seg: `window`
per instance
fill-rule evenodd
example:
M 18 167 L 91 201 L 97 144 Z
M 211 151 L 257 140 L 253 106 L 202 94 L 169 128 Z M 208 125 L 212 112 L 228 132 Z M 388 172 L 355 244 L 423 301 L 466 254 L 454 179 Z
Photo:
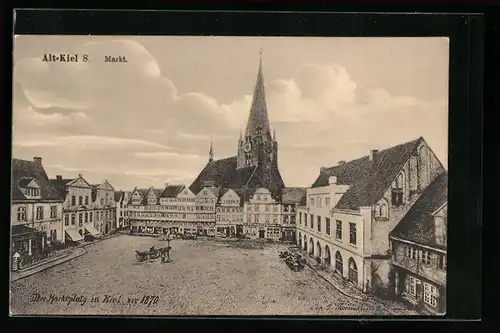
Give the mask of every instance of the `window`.
M 71 205 L 74 206 L 76 205 L 76 196 L 73 195 L 71 198 Z
M 64 222 L 65 226 L 69 226 L 69 215 L 65 215 L 64 218 Z
M 375 218 L 379 218 L 380 216 L 380 207 L 377 203 L 374 207 L 374 216 Z
M 73 213 L 71 216 L 71 225 L 75 225 L 76 221 L 75 222 L 76 218 L 76 215 Z
M 400 173 L 397 178 L 396 187 L 396 188 L 401 189 L 403 189 L 404 180 L 404 176 L 403 173 Z
M 79 222 L 79 226 L 82 226 L 83 224 L 83 213 L 79 213 L 78 220 Z
M 342 238 L 342 221 L 340 220 L 336 220 L 336 239 L 341 240 Z
M 250 205 L 248 205 L 247 209 L 250 213 L 252 210 L 252 206 Z
M 329 235 L 330 235 L 330 218 L 325 218 L 326 230 L 326 234 Z
M 36 210 L 36 219 L 39 220 L 43 219 L 43 206 L 38 206 Z
M 380 207 L 380 217 L 383 218 L 388 218 L 388 209 L 386 204 L 384 202 Z
M 89 214 L 89 222 L 93 222 L 93 214 L 91 211 Z
M 397 190 L 393 190 L 392 193 L 392 203 L 394 206 L 398 206 L 403 204 L 403 193 Z
M 269 212 L 269 206 L 267 205 L 265 205 L 265 211 L 268 212 Z
M 407 292 L 408 293 L 413 296 L 416 296 L 416 291 L 417 279 L 412 276 L 409 276 L 409 278 L 406 290 Z
M 86 211 L 85 216 L 85 223 L 89 222 L 88 221 L 88 214 Z
M 104 198 L 101 198 L 100 201 L 100 205 L 103 206 L 104 206 Z
M 26 221 L 26 207 L 18 207 L 17 212 L 17 220 L 20 221 Z
M 50 209 L 50 217 L 52 218 L 56 218 L 57 216 L 57 206 L 51 206 Z
M 325 199 L 325 203 L 326 207 L 330 207 L 330 198 L 328 197 L 326 198 Z
M 89 195 L 85 196 L 85 205 L 89 205 L 89 196 L 87 196 Z
M 412 259 L 416 259 L 417 257 L 417 250 L 414 248 L 410 246 L 409 245 L 406 249 L 406 257 Z
M 335 257 L 335 271 L 342 276 L 343 276 L 343 260 L 341 255 L 339 251 L 337 251 Z
M 357 285 L 358 283 L 358 275 L 357 266 L 353 258 L 349 258 L 348 265 L 348 279 L 352 282 Z
M 430 284 L 424 282 L 424 302 L 429 305 L 433 307 L 436 307 L 437 303 L 437 288 L 434 286 Z
M 311 207 L 314 206 L 314 198 L 310 198 L 310 205 Z
M 349 223 L 349 227 L 350 241 L 349 239 L 350 244 L 356 244 L 356 224 L 354 223 Z
M 321 207 L 322 205 L 322 198 L 321 197 L 317 199 L 317 207 Z
M 321 216 L 317 216 L 317 228 L 318 232 L 321 232 Z
M 273 206 L 273 211 L 276 212 L 278 211 L 278 206 L 276 205 Z
M 446 269 L 446 256 L 439 253 L 437 263 L 437 268 L 440 269 Z
M 79 196 L 79 205 L 83 205 L 83 196 Z
M 314 221 L 314 215 L 310 214 L 310 228 L 313 229 L 314 229 L 314 225 L 313 227 Z
M 430 253 L 429 251 L 422 251 L 422 262 L 427 265 L 430 265 L 431 262 Z

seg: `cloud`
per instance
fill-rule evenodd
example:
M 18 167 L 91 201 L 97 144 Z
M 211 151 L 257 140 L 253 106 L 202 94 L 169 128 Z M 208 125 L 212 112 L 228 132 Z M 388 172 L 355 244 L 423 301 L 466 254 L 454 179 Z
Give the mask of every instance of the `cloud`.
M 245 129 L 252 98 L 252 89 L 224 103 L 196 89 L 195 81 L 191 92 L 180 93 L 159 62 L 144 46 L 134 40 L 115 39 L 82 43 L 73 52 L 88 54 L 90 61 L 86 63 L 47 63 L 35 58 L 16 59 L 14 71 L 13 126 L 14 154 L 38 153 L 56 158 L 56 149 L 61 159 L 51 165 L 64 165 L 70 156 L 97 177 L 113 174 L 127 184 L 126 176 L 133 180 L 133 172 L 142 177 L 151 177 L 163 183 L 163 176 L 186 180 L 193 179 L 206 163 L 209 142 L 213 140 L 217 157 L 234 156 L 240 131 Z M 266 81 L 266 95 L 271 126 L 275 129 L 280 146 L 279 161 L 285 183 L 291 185 L 308 185 L 313 181 L 320 166 L 336 164 L 340 160 L 347 160 L 366 155 L 369 149 L 376 148 L 382 149 L 423 135 L 446 166 L 448 107 L 445 96 L 438 100 L 423 101 L 411 96 L 395 96 L 382 87 L 363 88 L 353 81 L 346 68 L 337 63 L 314 64 L 309 63 L 298 67 L 287 76 Z M 104 55 L 126 55 L 128 63 L 104 63 Z

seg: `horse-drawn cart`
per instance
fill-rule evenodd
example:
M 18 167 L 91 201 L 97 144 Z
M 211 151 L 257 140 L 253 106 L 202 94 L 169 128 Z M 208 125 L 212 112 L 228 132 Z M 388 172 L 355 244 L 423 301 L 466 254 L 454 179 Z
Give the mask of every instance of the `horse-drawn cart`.
M 143 261 L 156 259 L 160 257 L 162 253 L 168 253 L 171 248 L 172 247 L 166 247 L 162 248 L 157 248 L 159 249 L 152 248 L 148 251 L 137 251 L 136 249 L 136 257 L 139 261 Z

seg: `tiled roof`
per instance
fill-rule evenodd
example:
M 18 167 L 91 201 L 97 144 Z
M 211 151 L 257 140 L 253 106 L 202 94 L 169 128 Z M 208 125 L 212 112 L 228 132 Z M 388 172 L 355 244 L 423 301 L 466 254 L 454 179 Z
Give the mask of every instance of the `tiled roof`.
M 28 177 L 30 178 L 21 178 L 18 183 L 19 185 L 19 187 L 24 188 L 35 178 L 32 177 Z
M 295 204 L 304 205 L 305 203 L 306 193 L 307 189 L 306 188 L 296 187 L 287 187 L 282 189 L 282 203 L 287 204 Z
M 226 159 L 210 161 L 200 173 L 196 179 L 189 188 L 196 195 L 204 186 L 205 181 L 211 182 L 212 187 L 222 187 L 235 189 L 244 187 L 250 179 L 256 168 L 257 167 L 252 167 L 237 169 L 237 157 L 224 158 Z
M 448 190 L 448 176 L 446 171 L 436 177 L 427 188 L 425 188 L 421 195 L 410 209 L 391 232 L 391 236 L 411 241 L 415 243 L 431 246 L 438 248 L 446 249 L 446 245 L 441 245 L 436 243 L 435 232 L 435 225 L 432 213 L 445 203 L 447 202 Z
M 186 187 L 183 185 L 167 185 L 165 189 L 160 193 L 160 197 L 164 197 L 162 198 L 169 197 L 177 197 L 177 195 Z
M 58 194 L 63 200 L 66 198 L 67 192 L 66 185 L 70 182 L 74 180 L 75 179 L 59 179 L 55 178 L 57 179 L 50 179 L 50 184 L 55 188 L 58 193 Z
M 330 176 L 337 176 L 337 184 L 344 185 L 350 185 L 350 187 L 337 203 L 336 208 L 341 209 L 357 209 L 362 206 L 371 206 L 377 202 L 383 194 L 389 187 L 397 174 L 408 160 L 419 144 L 423 141 L 422 136 L 418 139 L 377 152 L 372 161 L 366 156 L 334 167 L 328 168 L 321 172 L 312 187 L 318 187 L 327 186 Z
M 114 198 L 117 203 L 120 199 L 121 199 L 125 192 L 121 191 L 115 191 L 114 194 Z
M 19 180 L 27 178 L 35 178 L 41 187 L 41 193 L 42 199 L 49 200 L 61 200 L 59 193 L 51 184 L 47 175 L 42 165 L 30 161 L 18 159 L 12 159 L 11 184 L 12 200 L 25 200 L 26 198 L 19 188 Z

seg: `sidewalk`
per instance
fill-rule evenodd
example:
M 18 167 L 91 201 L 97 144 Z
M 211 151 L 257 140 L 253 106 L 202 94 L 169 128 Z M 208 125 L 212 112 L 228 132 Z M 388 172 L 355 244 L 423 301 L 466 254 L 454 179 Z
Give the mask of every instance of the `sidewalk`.
M 42 262 L 27 269 L 22 271 L 11 272 L 11 282 L 13 282 L 35 274 L 47 269 L 58 265 L 78 257 L 86 253 L 86 249 L 83 247 L 79 247 L 72 251 L 64 254 L 58 257 L 52 258 L 49 260 Z
M 401 303 L 394 301 L 386 300 L 364 292 L 355 287 L 352 283 L 336 275 L 329 269 L 320 269 L 315 259 L 306 254 L 302 251 L 300 251 L 302 257 L 306 259 L 306 265 L 330 284 L 342 294 L 353 299 L 372 304 L 385 312 L 388 312 L 392 315 L 419 315 L 419 313 L 413 310 L 409 309 Z M 289 248 L 293 251 L 295 249 Z

